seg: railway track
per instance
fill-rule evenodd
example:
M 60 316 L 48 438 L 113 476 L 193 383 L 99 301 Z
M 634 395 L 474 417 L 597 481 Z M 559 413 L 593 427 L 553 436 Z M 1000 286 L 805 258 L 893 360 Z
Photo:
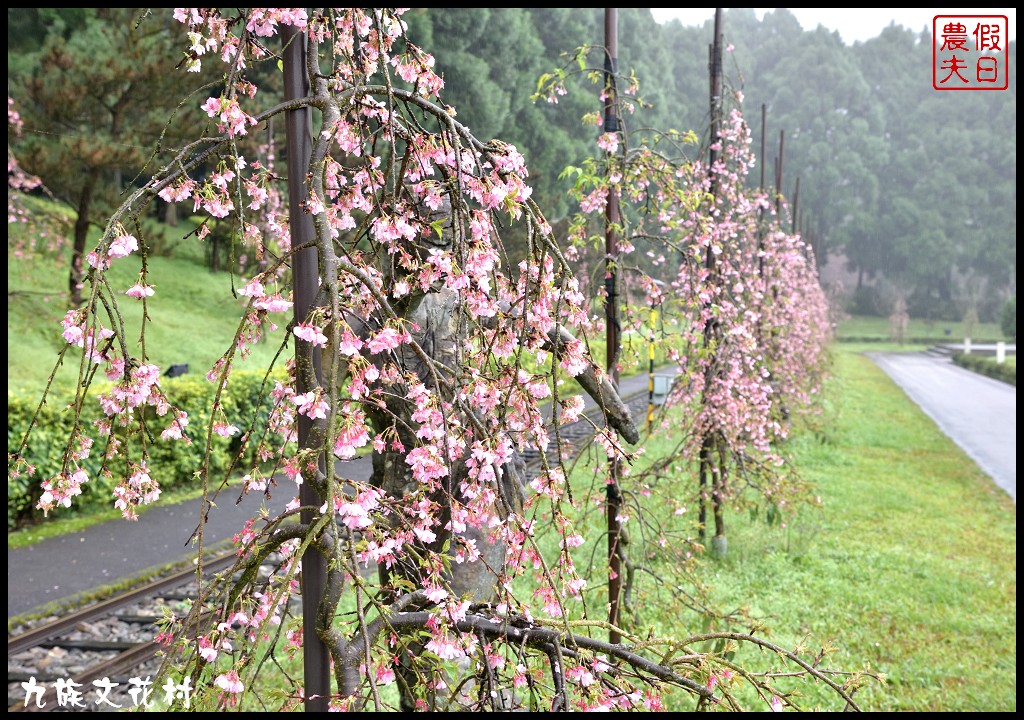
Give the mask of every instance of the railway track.
M 10 637 L 8 641 L 8 712 L 105 709 L 113 710 L 116 704 L 129 708 L 133 700 L 127 693 L 131 685 L 130 680 L 154 675 L 158 667 L 161 646 L 154 641 L 159 631 L 158 623 L 169 613 L 183 613 L 188 598 L 194 595 L 196 586 L 195 569 L 190 567 L 163 577 L 51 621 L 40 624 Z M 229 551 L 206 559 L 204 572 L 211 576 L 230 567 L 236 559 L 235 552 Z M 122 693 L 111 693 L 102 705 L 94 707 L 92 701 L 97 681 L 111 683 L 123 689 Z M 82 696 L 66 695 L 64 704 L 58 702 L 57 684 L 78 692 Z M 35 698 L 37 686 L 44 689 L 41 698 Z
M 187 611 L 186 602 L 196 591 L 195 568 L 187 568 L 12 636 L 8 639 L 8 708 L 10 712 L 76 710 L 111 710 L 133 706 L 139 695 L 128 696 L 136 682 L 157 674 L 161 646 L 155 640 L 160 627 L 156 624 L 168 614 L 184 615 Z M 564 451 L 574 454 L 593 434 L 593 427 L 602 425 L 600 408 L 589 408 L 576 422 L 558 428 Z M 211 576 L 230 567 L 237 557 L 232 550 L 209 558 L 204 564 L 205 571 Z M 647 411 L 647 392 L 640 392 L 623 399 L 635 418 Z M 544 466 L 538 451 L 527 451 L 523 457 L 528 477 L 532 479 Z M 57 685 L 68 681 L 80 694 L 77 707 L 68 707 L 68 695 L 58 703 Z M 108 695 L 104 704 L 95 705 L 96 691 L 109 683 L 120 689 L 122 693 Z M 37 701 L 33 688 L 43 688 L 43 693 Z M 547 458 L 553 462 L 557 451 L 553 447 Z

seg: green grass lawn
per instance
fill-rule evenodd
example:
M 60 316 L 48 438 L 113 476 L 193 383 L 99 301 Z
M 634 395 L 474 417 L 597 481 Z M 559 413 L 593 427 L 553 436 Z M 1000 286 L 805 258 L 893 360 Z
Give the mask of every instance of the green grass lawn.
M 702 573 L 718 602 L 728 608 L 745 607 L 768 624 L 771 639 L 787 648 L 802 643 L 814 649 L 830 641 L 838 648 L 824 665 L 852 671 L 866 667 L 887 677 L 885 684 L 869 683 L 855 696 L 865 709 L 879 711 L 1016 711 L 1016 505 L 895 386 L 888 376 L 863 355 L 840 350 L 828 391 L 830 409 L 824 431 L 800 435 L 793 443 L 798 467 L 816 485 L 823 507 L 804 510 L 784 528 L 771 527 L 735 512 L 730 518 L 729 549 L 726 559 L 704 561 Z M 843 705 L 821 687 L 793 681 L 790 689 L 804 694 L 803 707 L 841 710 Z M 693 620 L 670 613 L 658 620 L 664 634 L 693 633 Z M 746 666 L 757 667 L 769 661 L 761 652 L 746 648 L 735 659 Z
M 205 374 L 230 345 L 246 298 L 231 297 L 231 276 L 227 273 L 212 273 L 193 259 L 153 256 L 148 259 L 150 284 L 155 287 L 155 294 L 146 301 L 151 322 L 146 324 L 144 339 L 149 359 L 164 370 L 172 364 L 187 363 L 191 374 Z M 53 369 L 58 351 L 65 345 L 60 322 L 66 311 L 67 264 L 63 257 L 59 259 L 8 260 L 8 388 L 39 393 Z M 142 302 L 120 294 L 138 280 L 141 260 L 134 255 L 113 262 L 109 275 L 123 313 L 131 350 L 140 351 Z M 291 316 L 280 312 L 276 320 L 280 328 L 255 347 L 250 358 L 237 367 L 266 368 L 277 349 Z M 76 352 L 58 373 L 58 384 L 70 387 L 76 380 L 80 353 Z M 235 277 L 235 287 L 240 287 L 240 279 Z
M 956 342 L 962 343 L 965 336 L 965 329 L 963 321 L 925 320 L 911 317 L 906 332 L 906 338 L 929 343 Z M 888 318 L 868 316 L 851 316 L 839 323 L 836 329 L 836 338 L 841 341 L 849 339 L 871 339 L 886 340 L 893 339 Z M 995 341 L 1005 339 L 998 323 L 977 323 L 972 332 L 974 342 Z

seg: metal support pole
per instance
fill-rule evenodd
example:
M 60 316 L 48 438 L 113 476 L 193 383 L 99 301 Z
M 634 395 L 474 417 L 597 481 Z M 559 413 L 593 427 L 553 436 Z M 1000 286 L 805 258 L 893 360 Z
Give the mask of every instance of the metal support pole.
M 620 212 L 618 196 L 610 187 L 606 213 L 606 362 L 607 370 L 613 384 L 617 390 L 619 377 L 617 367 L 620 345 L 616 290 L 617 228 L 620 222 Z M 619 483 L 620 467 L 617 459 L 611 459 L 609 466 L 609 474 L 606 487 L 606 509 L 609 571 L 609 622 L 613 629 L 619 626 L 622 587 L 621 568 L 622 550 L 620 543 L 622 530 L 619 518 L 621 514 L 621 497 Z M 605 89 L 607 96 L 605 103 L 604 132 L 616 132 L 620 129 L 617 113 L 616 77 L 618 56 L 617 25 L 617 8 L 605 8 L 605 38 L 606 50 L 605 75 Z M 614 629 L 609 631 L 609 642 L 620 643 L 621 634 Z
M 722 51 L 720 39 L 722 8 L 716 8 L 714 19 L 714 41 L 709 47 L 710 102 L 711 118 L 710 136 L 711 148 L 709 152 L 709 172 L 714 172 L 713 167 L 717 159 L 718 153 L 714 148 L 719 141 L 719 134 L 721 129 L 722 83 Z M 717 181 L 713 178 L 711 191 L 713 195 L 716 190 Z
M 709 46 L 710 132 L 709 164 L 708 169 L 710 181 L 709 188 L 713 203 L 717 203 L 718 177 L 714 169 L 718 154 L 714 148 L 719 141 L 721 122 L 721 87 L 722 83 L 721 36 L 722 8 L 715 8 L 713 43 Z M 720 491 L 720 478 L 713 470 L 711 459 L 717 441 L 716 437 L 708 436 L 703 438 L 699 462 L 699 538 L 703 542 L 706 536 L 706 488 L 709 481 L 712 487 L 712 498 L 715 509 L 716 520 L 719 519 Z M 718 327 L 713 320 L 707 319 L 704 329 L 704 344 L 705 348 L 717 345 Z M 705 256 L 705 265 L 709 278 L 716 273 L 715 255 L 709 247 Z M 710 385 L 711 377 L 707 376 L 705 380 L 705 393 Z M 716 372 L 710 368 L 707 372 Z
M 798 209 L 800 185 L 800 178 L 799 175 L 796 179 L 792 213 L 792 234 L 796 234 L 797 230 Z
M 784 130 L 780 130 L 779 149 L 778 161 L 776 167 L 776 214 L 779 216 L 781 205 L 783 174 L 784 142 Z M 781 224 L 781 217 L 779 221 Z
M 315 548 L 309 547 L 302 556 L 301 585 L 303 616 L 303 647 L 305 710 L 309 712 L 328 712 L 330 697 L 330 658 L 327 648 L 317 633 L 317 610 L 326 586 L 326 560 Z M 310 243 L 315 235 L 312 219 L 302 208 L 308 194 L 305 181 L 311 154 L 311 111 L 307 107 L 286 112 L 287 159 L 291 240 L 292 248 Z M 308 96 L 309 86 L 305 65 L 306 36 L 295 27 L 285 25 L 281 31 L 284 53 L 283 61 L 285 100 Z M 317 249 L 306 247 L 294 253 L 292 266 L 294 282 L 294 319 L 304 322 L 313 303 L 319 280 Z M 322 503 L 311 483 L 307 482 L 300 487 L 300 501 L 303 507 L 319 507 Z M 300 413 L 298 417 L 298 445 L 303 447 L 310 434 L 312 420 Z M 322 379 L 320 351 L 306 347 L 313 352 L 313 361 L 318 381 Z M 297 392 L 301 394 L 314 389 L 305 386 L 302 373 L 297 373 Z M 312 511 L 302 510 L 300 517 L 302 523 L 311 524 L 314 520 Z M 296 338 L 296 355 L 298 360 L 301 344 L 308 344 Z
M 758 279 L 759 283 L 764 279 L 764 236 L 765 232 L 764 221 L 764 207 L 759 207 L 758 214 L 757 249 L 757 255 Z M 766 104 L 763 103 L 761 109 L 761 132 L 760 155 L 760 178 L 759 191 L 763 193 L 765 186 L 766 156 Z M 757 320 L 755 330 L 759 345 L 761 342 L 761 320 Z
M 763 191 L 765 182 L 766 155 L 765 150 L 766 116 L 766 104 L 763 103 L 761 110 L 761 133 L 760 156 L 760 179 L 759 190 Z
M 649 437 L 652 430 L 654 414 L 654 397 L 655 349 L 655 338 L 657 318 L 657 311 L 652 303 L 650 310 L 649 323 L 650 334 L 649 343 L 649 389 L 647 420 L 647 432 Z

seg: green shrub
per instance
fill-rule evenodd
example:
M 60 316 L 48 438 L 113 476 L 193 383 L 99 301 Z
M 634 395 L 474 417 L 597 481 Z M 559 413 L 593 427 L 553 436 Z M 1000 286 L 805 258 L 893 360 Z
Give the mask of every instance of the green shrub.
M 952 359 L 955 364 L 964 368 L 1010 384 L 1016 386 L 1016 369 L 1006 364 L 999 364 L 989 358 L 973 354 L 958 353 L 953 354 Z
M 149 474 L 166 490 L 188 485 L 203 466 L 206 443 L 206 429 L 214 403 L 216 386 L 199 375 L 162 380 L 161 385 L 172 405 L 188 414 L 187 434 L 193 442 L 161 439 L 160 434 L 170 421 L 170 416 L 158 417 L 152 408 L 146 408 L 148 463 Z M 73 428 L 74 418 L 70 396 L 51 395 L 41 410 L 23 459 L 34 466 L 34 472 L 8 478 L 8 529 L 41 520 L 41 513 L 34 508 L 41 494 L 41 482 L 62 472 L 61 459 Z M 223 414 L 215 418 L 236 425 L 244 433 L 252 427 L 257 441 L 265 427 L 271 408 L 266 392 L 261 392 L 264 374 L 257 371 L 235 371 L 231 375 L 222 400 Z M 90 424 L 82 430 L 95 440 L 91 454 L 80 463 L 90 478 L 70 509 L 60 509 L 61 513 L 78 512 L 112 504 L 112 490 L 128 471 L 127 460 L 120 456 L 109 468 L 112 477 L 106 479 L 101 472 L 105 441 Z M 8 445 L 10 452 L 18 448 L 38 406 L 38 396 L 8 391 Z M 241 447 L 240 435 L 229 439 L 214 434 L 211 441 L 210 471 L 213 478 L 225 475 Z M 98 407 L 96 397 L 110 386 L 90 389 L 86 413 Z M 256 442 L 247 447 L 246 455 L 240 462 L 254 461 Z M 132 438 L 131 460 L 140 461 L 137 438 Z M 274 379 L 283 380 L 284 374 L 275 372 L 268 382 L 268 392 Z
M 1007 301 L 1002 310 L 1000 318 L 1000 323 L 1003 334 L 1010 340 L 1015 342 L 1016 334 L 1016 298 L 1014 297 Z

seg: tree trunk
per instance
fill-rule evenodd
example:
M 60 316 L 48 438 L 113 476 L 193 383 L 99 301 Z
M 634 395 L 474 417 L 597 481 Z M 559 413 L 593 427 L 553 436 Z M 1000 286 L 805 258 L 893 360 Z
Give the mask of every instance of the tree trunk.
M 178 222 L 177 207 L 177 203 L 171 202 L 166 204 L 166 207 L 164 219 L 165 224 L 170 227 L 177 227 Z
M 724 517 L 724 508 L 727 494 L 726 481 L 726 462 L 724 440 L 719 436 L 715 441 L 718 453 L 718 460 L 717 465 L 712 464 L 714 518 L 715 522 L 715 534 L 712 540 L 712 554 L 720 558 L 725 556 L 727 551 L 727 544 Z
M 83 301 L 82 294 L 83 271 L 86 243 L 89 225 L 89 214 L 95 186 L 95 173 L 91 173 L 87 178 L 79 196 L 77 212 L 77 217 L 74 228 L 74 238 L 69 278 L 69 305 L 76 308 L 81 306 Z
M 209 266 L 210 272 L 219 272 L 219 247 L 218 236 L 216 232 L 210 233 L 210 262 Z
M 438 575 L 452 595 L 469 597 L 475 602 L 496 602 L 505 564 L 505 544 L 502 538 L 487 528 L 469 525 L 456 535 L 448 528 L 438 530 L 434 541 L 420 545 L 419 552 L 407 553 L 390 567 L 378 566 L 381 581 L 385 588 L 396 588 L 398 579 L 422 588 L 435 568 L 426 567 L 416 556 L 445 557 L 444 568 Z M 455 289 L 440 288 L 413 300 L 404 314 L 415 341 L 430 358 L 450 368 L 458 366 L 458 356 L 465 337 L 465 323 Z M 370 413 L 377 431 L 393 428 L 403 449 L 374 453 L 371 483 L 396 499 L 412 497 L 423 491 L 423 484 L 414 477 L 406 456 L 418 443 L 415 433 L 420 424 L 412 419 L 414 408 L 405 398 L 403 390 L 392 394 L 386 408 L 371 409 Z M 435 688 L 423 679 L 429 671 L 421 658 L 425 650 L 423 642 L 409 638 L 397 653 L 398 661 L 395 670 L 400 679 L 402 710 L 409 712 L 416 710 L 416 687 L 420 688 L 429 711 L 460 710 L 459 700 L 448 690 Z M 520 457 L 516 456 L 497 471 L 495 513 L 503 517 L 509 509 L 521 513 L 526 480 L 525 468 Z M 468 477 L 468 468 L 462 459 L 450 464 L 450 475 L 439 479 L 426 496 L 440 509 L 442 528 L 451 517 L 454 503 L 468 505 L 472 502 L 459 489 Z M 400 363 L 428 388 L 436 390 L 431 370 L 414 351 L 405 346 L 399 351 Z M 463 540 L 472 543 L 481 553 L 477 562 L 456 563 L 451 556 Z M 472 683 L 472 679 L 447 677 L 448 687 L 460 685 L 464 694 Z M 472 678 L 470 667 L 459 669 Z M 442 399 L 452 403 L 452 398 L 441 392 Z M 352 317 L 350 325 L 359 323 Z

